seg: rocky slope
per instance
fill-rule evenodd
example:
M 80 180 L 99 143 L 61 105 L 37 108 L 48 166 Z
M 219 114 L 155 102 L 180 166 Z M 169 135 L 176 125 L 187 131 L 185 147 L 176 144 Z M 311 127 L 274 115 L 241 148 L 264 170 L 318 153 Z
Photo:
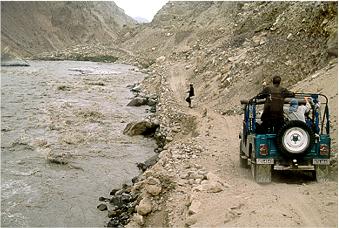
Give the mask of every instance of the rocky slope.
M 113 2 L 43 2 L 39 1 L 33 2 L 23 2 L 1 1 L 1 44 L 2 52 L 8 52 L 21 56 L 30 56 L 37 53 L 46 52 L 63 49 L 76 45 L 81 44 L 85 45 L 102 43 L 103 44 L 112 44 L 117 37 L 118 31 L 125 26 L 132 26 L 137 22 L 123 13 L 125 12 Z

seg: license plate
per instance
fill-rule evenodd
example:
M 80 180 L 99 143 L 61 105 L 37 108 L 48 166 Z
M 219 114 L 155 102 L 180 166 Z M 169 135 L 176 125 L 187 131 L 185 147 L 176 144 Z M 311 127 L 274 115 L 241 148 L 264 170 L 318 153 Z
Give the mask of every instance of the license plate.
M 313 159 L 313 164 L 316 165 L 329 165 L 330 164 L 330 160 L 328 159 Z
M 274 159 L 273 158 L 265 159 L 261 159 L 257 158 L 256 161 L 257 164 L 274 164 Z

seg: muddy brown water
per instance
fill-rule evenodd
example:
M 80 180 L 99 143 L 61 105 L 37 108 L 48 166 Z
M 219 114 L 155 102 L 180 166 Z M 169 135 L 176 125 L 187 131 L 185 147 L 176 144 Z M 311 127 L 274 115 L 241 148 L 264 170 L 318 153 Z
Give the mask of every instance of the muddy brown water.
M 140 173 L 135 164 L 144 161 L 154 155 L 155 141 L 140 136 L 132 137 L 121 134 L 128 122 L 141 119 L 147 115 L 146 111 L 147 107 L 131 107 L 125 106 L 133 96 L 126 86 L 142 80 L 144 75 L 132 70 L 132 66 L 115 64 L 67 61 L 50 62 L 32 61 L 30 67 L 1 67 L 1 226 L 69 226 L 103 227 L 108 220 L 106 212 L 99 211 L 96 207 L 100 196 L 109 196 L 109 192 L 125 183 L 130 184 L 130 180 Z

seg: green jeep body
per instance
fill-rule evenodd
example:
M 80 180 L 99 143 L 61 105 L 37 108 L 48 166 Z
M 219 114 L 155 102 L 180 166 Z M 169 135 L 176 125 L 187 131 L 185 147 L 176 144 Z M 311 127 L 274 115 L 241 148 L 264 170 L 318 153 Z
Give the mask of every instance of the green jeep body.
M 252 99 L 248 101 L 241 101 L 244 106 L 244 113 L 243 128 L 240 134 L 240 166 L 244 168 L 251 167 L 252 175 L 256 182 L 261 183 L 270 183 L 272 170 L 307 170 L 313 173 L 317 181 L 321 181 L 327 178 L 329 170 L 330 158 L 330 147 L 331 141 L 329 133 L 329 114 L 328 101 L 327 97 L 321 94 L 299 93 L 295 97 L 300 101 L 299 104 L 303 103 L 304 97 L 312 97 L 317 106 L 312 106 L 311 115 L 307 119 L 306 123 L 297 120 L 289 121 L 286 119 L 284 125 L 277 134 L 272 132 L 262 133 L 257 131 L 258 122 L 261 122 L 257 118 L 259 105 L 265 104 L 263 100 Z M 289 100 L 286 98 L 285 104 L 289 105 Z

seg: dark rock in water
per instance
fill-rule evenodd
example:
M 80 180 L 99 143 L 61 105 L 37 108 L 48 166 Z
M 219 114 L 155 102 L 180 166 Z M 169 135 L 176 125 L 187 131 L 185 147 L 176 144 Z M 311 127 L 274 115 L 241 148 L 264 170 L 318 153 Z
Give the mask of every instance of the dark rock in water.
M 132 214 L 136 212 L 135 206 L 137 205 L 132 205 L 134 206 L 129 207 L 127 212 L 130 214 Z
M 151 106 L 155 106 L 157 103 L 157 101 L 153 99 L 149 98 L 151 99 L 148 99 L 147 105 Z
M 108 210 L 108 217 L 111 218 L 118 216 L 118 214 L 116 210 Z
M 103 197 L 99 197 L 99 201 L 106 201 L 110 199 Z
M 141 86 L 137 84 L 138 85 L 136 85 L 130 90 L 133 92 L 139 93 L 141 90 Z
M 163 148 L 161 147 L 157 147 L 159 148 L 154 149 L 154 152 L 159 154 L 159 153 L 163 151 Z
M 122 193 L 121 200 L 123 203 L 127 203 L 131 202 L 132 198 L 133 197 L 129 194 L 124 193 L 123 195 Z
M 129 106 L 139 106 L 146 105 L 148 102 L 146 98 L 138 97 L 137 97 L 133 99 L 126 105 Z
M 133 184 L 137 182 L 138 182 L 139 178 L 139 176 L 135 176 L 137 177 L 132 178 L 132 182 Z
M 157 154 L 153 156 L 145 161 L 145 164 L 147 168 L 148 168 L 154 165 L 158 160 L 158 155 Z
M 154 106 L 152 106 L 149 111 L 153 113 L 157 112 L 156 111 L 156 107 Z
M 123 200 L 122 202 L 121 196 L 113 196 L 110 200 L 110 204 L 111 204 L 119 208 L 122 207 L 123 203 Z
M 127 184 L 123 184 L 122 187 L 124 189 L 128 189 L 126 188 L 131 187 Z
M 142 172 L 146 171 L 147 168 L 145 164 L 143 163 L 137 163 L 137 167 L 142 171 L 144 171 Z
M 154 140 L 155 139 L 157 144 L 159 148 L 163 148 L 165 146 L 166 142 L 166 134 L 165 134 L 161 132 L 159 131 L 161 130 L 157 130 L 154 136 Z M 159 127 L 158 129 L 160 129 Z
M 110 193 L 110 195 L 116 195 L 114 194 L 120 190 L 121 189 L 113 189 Z
M 119 219 L 122 224 L 125 225 L 128 223 L 129 219 L 129 217 L 127 213 L 122 213 Z
M 143 120 L 145 121 L 136 122 L 132 122 L 128 124 L 127 125 L 123 132 L 124 134 L 132 136 L 135 135 L 141 135 L 150 136 L 154 134 L 156 130 L 159 126 L 160 125 L 149 121 L 147 121 Z
M 108 211 L 108 217 L 111 218 L 111 219 L 107 225 L 109 227 L 122 227 L 126 225 L 127 225 L 130 220 L 130 218 L 135 212 L 136 214 L 136 205 L 138 204 L 139 194 L 135 193 L 131 193 L 131 188 L 133 187 L 125 184 L 124 184 L 121 189 L 117 189 L 113 191 L 115 194 L 110 200 L 111 205 Z
M 145 171 L 150 167 L 154 165 L 158 160 L 158 156 L 157 154 L 153 156 L 147 160 L 143 163 L 137 163 L 137 167 L 144 172 Z
M 119 227 L 120 226 L 120 222 L 119 219 L 115 218 L 113 218 L 108 222 L 107 227 Z
M 101 211 L 107 210 L 107 205 L 105 204 L 100 204 L 96 207 Z

